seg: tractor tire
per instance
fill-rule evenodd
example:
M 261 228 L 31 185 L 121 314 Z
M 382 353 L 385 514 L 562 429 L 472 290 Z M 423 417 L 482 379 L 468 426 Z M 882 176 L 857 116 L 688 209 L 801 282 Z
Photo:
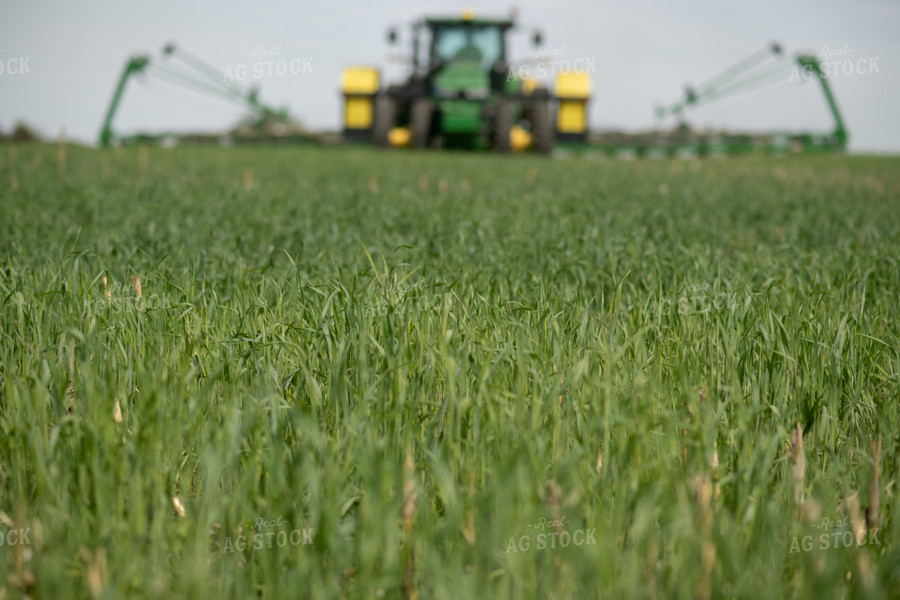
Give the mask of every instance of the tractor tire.
M 431 129 L 433 113 L 433 106 L 431 101 L 425 98 L 421 98 L 414 101 L 411 113 L 411 127 L 412 147 L 419 149 L 429 148 L 431 139 Z
M 533 101 L 529 113 L 532 132 L 532 146 L 534 151 L 541 154 L 550 154 L 552 150 L 554 139 L 550 113 L 550 102 L 549 98 L 541 98 Z
M 375 100 L 374 111 L 373 136 L 373 141 L 376 146 L 383 147 L 389 147 L 389 132 L 395 125 L 397 108 L 395 99 L 388 96 L 377 96 Z
M 507 153 L 512 151 L 511 144 L 510 135 L 513 125 L 513 106 L 511 102 L 501 98 L 497 106 L 494 128 L 494 149 L 499 152 Z

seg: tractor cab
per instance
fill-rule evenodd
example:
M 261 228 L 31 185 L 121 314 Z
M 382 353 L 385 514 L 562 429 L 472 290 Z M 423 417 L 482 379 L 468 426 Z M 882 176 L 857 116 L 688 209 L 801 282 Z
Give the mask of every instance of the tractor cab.
M 506 34 L 514 25 L 512 21 L 495 21 L 464 19 L 428 19 L 423 22 L 430 32 L 427 78 L 432 93 L 439 97 L 463 97 L 486 98 L 489 92 L 502 93 L 508 69 L 506 59 Z

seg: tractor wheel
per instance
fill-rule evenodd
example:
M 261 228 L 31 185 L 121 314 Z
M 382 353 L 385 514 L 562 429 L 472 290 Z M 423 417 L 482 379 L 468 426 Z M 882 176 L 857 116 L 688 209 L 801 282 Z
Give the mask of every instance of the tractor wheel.
M 550 115 L 550 103 L 549 98 L 543 98 L 533 101 L 530 112 L 530 117 L 532 132 L 532 142 L 534 151 L 541 154 L 551 154 L 553 143 L 553 130 Z
M 501 99 L 497 106 L 494 131 L 494 149 L 499 152 L 511 152 L 511 147 L 510 133 L 513 126 L 513 108 L 512 103 L 505 99 Z
M 388 96 L 377 96 L 375 100 L 373 131 L 373 140 L 376 146 L 385 147 L 389 147 L 389 132 L 395 126 L 396 112 L 396 101 L 392 98 Z
M 431 101 L 425 98 L 421 98 L 414 101 L 412 108 L 411 119 L 412 146 L 420 149 L 429 147 L 432 120 L 433 108 Z

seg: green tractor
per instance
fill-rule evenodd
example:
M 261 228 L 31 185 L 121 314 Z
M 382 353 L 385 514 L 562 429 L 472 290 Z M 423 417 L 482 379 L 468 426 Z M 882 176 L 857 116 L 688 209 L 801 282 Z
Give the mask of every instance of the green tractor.
M 531 79 L 517 77 L 508 60 L 506 36 L 515 26 L 514 20 L 492 19 L 477 19 L 469 12 L 459 18 L 427 18 L 412 24 L 412 73 L 405 82 L 379 89 L 379 71 L 370 67 L 354 67 L 344 70 L 342 88 L 345 99 L 344 132 L 347 139 L 369 140 L 382 147 L 395 146 L 488 149 L 504 152 L 530 150 L 547 155 L 553 148 L 555 132 L 553 111 L 557 100 L 546 87 Z M 393 44 L 398 38 L 393 29 L 388 38 Z M 541 44 L 540 34 L 535 33 L 534 44 Z M 587 93 L 579 100 L 583 108 Z M 586 134 L 586 125 L 582 124 L 582 133 Z

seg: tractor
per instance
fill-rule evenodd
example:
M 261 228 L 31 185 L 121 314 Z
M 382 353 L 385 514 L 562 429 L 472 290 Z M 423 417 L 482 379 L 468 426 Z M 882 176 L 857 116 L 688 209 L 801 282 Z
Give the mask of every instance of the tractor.
M 480 149 L 491 149 L 502 152 L 531 150 L 538 153 L 549 154 L 558 135 L 569 141 L 583 141 L 587 133 L 585 106 L 589 96 L 589 81 L 586 74 L 568 73 L 557 75 L 555 95 L 544 85 L 531 78 L 518 77 L 507 56 L 507 35 L 516 25 L 512 19 L 477 19 L 468 10 L 459 18 L 426 18 L 412 24 L 411 73 L 405 82 L 380 88 L 380 71 L 371 67 L 351 67 L 344 70 L 341 88 L 344 96 L 344 136 L 350 140 L 366 140 L 383 147 L 399 146 Z M 387 40 L 396 44 L 397 32 L 391 29 Z M 540 46 L 542 36 L 535 32 L 533 42 Z

